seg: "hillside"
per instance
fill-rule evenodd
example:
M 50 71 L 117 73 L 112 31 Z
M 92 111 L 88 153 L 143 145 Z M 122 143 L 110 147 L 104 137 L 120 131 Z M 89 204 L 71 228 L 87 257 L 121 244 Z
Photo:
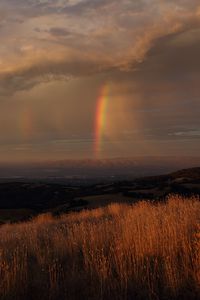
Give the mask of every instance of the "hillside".
M 49 214 L 41 215 L 26 223 L 12 224 L 7 224 L 0 227 L 0 300 L 12 300 L 16 299 L 25 300 L 29 299 L 58 300 L 80 300 L 84 299 L 99 300 L 133 300 L 197 300 L 200 296 L 199 290 L 200 278 L 199 268 L 200 258 L 199 245 L 200 229 L 199 225 L 200 205 L 198 199 L 192 198 L 170 197 L 166 203 L 151 204 L 150 202 L 139 202 L 134 205 L 114 204 L 93 210 L 89 210 L 76 213 L 65 214 L 58 218 L 53 217 Z
M 58 214 L 75 210 L 80 210 L 84 208 L 95 208 L 115 202 L 126 203 L 133 203 L 143 199 L 158 201 L 162 201 L 170 194 L 177 194 L 185 196 L 200 195 L 200 168 L 193 168 L 189 169 L 185 169 L 165 175 L 145 177 L 132 180 L 107 182 L 92 184 L 87 184 L 80 182 L 78 186 L 76 180 L 74 186 L 72 181 L 58 184 L 42 181 L 12 182 L 0 183 L 0 222 L 23 220 L 39 213 L 49 211 Z

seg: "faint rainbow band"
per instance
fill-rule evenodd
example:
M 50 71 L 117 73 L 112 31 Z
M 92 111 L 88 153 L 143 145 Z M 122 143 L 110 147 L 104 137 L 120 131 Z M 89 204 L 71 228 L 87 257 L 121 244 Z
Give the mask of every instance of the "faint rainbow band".
M 110 85 L 106 84 L 101 88 L 100 94 L 97 100 L 96 110 L 95 121 L 95 139 L 94 150 L 97 157 L 99 156 L 102 150 L 102 146 L 104 138 L 106 134 L 106 133 L 107 111 L 109 99 L 109 86 Z

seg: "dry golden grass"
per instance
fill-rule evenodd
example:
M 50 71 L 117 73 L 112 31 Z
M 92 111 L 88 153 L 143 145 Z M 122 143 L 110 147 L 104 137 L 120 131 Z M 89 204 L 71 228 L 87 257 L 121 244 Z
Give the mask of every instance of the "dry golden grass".
M 172 195 L 165 204 L 151 204 L 147 202 L 140 202 L 132 206 L 123 204 L 113 204 L 103 208 L 64 215 L 59 218 L 54 218 L 50 215 L 42 215 L 26 223 L 0 226 L 0 299 L 4 300 L 17 299 L 87 299 L 187 299 L 198 299 L 200 295 L 200 201 L 194 198 L 185 199 Z

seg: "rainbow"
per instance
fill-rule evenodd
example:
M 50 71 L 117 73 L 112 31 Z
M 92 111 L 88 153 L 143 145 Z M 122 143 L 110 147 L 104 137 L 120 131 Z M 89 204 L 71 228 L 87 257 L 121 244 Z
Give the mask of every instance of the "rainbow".
M 96 110 L 95 119 L 95 140 L 94 149 L 96 156 L 100 156 L 99 155 L 102 149 L 102 143 L 106 134 L 106 123 L 107 111 L 109 99 L 109 88 L 108 83 L 101 88 L 100 94 L 97 100 Z

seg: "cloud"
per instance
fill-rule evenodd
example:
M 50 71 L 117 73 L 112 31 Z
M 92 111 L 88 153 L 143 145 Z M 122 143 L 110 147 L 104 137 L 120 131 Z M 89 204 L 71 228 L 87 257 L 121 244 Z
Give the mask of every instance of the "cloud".
M 60 37 L 64 36 L 65 37 L 71 35 L 70 31 L 69 31 L 64 28 L 57 27 L 53 27 L 49 29 L 49 33 L 54 36 Z
M 58 0 L 34 0 L 26 1 L 2 0 L 0 5 L 3 17 L 0 26 L 0 36 L 2 45 L 0 49 L 0 72 L 1 94 L 6 94 L 32 87 L 40 82 L 62 77 L 67 78 L 85 76 L 101 72 L 105 72 L 115 69 L 128 71 L 139 68 L 142 62 L 149 58 L 149 54 L 159 40 L 162 45 L 171 36 L 200 29 L 200 10 L 199 1 L 193 0 L 189 2 L 176 0 L 172 1 L 150 0 L 152 1 L 138 0 L 134 1 L 126 0 L 115 1 L 111 0 L 71 0 L 66 1 Z M 184 42 L 191 44 L 185 37 Z M 181 44 L 181 36 L 180 41 L 176 40 L 177 44 Z

